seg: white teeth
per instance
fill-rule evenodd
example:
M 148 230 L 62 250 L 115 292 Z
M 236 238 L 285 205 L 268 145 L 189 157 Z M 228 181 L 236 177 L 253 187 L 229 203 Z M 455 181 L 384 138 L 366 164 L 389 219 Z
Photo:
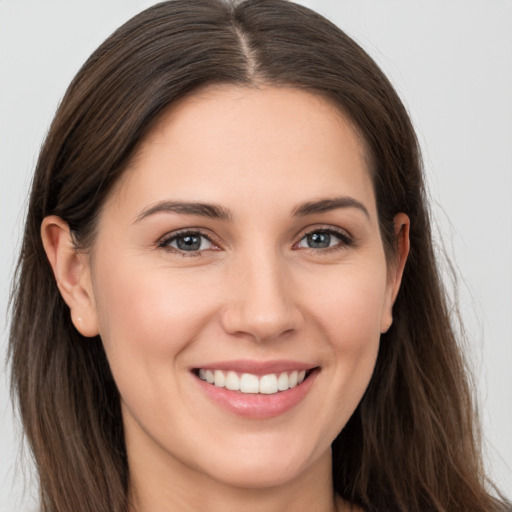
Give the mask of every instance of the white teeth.
M 229 390 L 237 391 L 240 390 L 240 379 L 236 373 L 230 370 L 227 374 L 225 383 L 225 387 Z
M 280 391 L 285 391 L 295 387 L 304 381 L 306 374 L 306 370 L 286 372 L 282 372 L 279 374 L 269 374 L 259 377 L 253 374 L 245 373 L 240 376 L 234 371 L 211 370 L 199 369 L 198 374 L 199 378 L 218 387 L 225 387 L 229 390 L 254 394 L 258 393 L 265 394 L 274 394 Z
M 289 378 L 287 373 L 285 372 L 284 372 L 280 374 L 278 379 L 277 382 L 278 389 L 279 391 L 283 391 L 289 389 Z
M 244 373 L 240 379 L 240 391 L 243 393 L 259 393 L 259 380 L 257 376 L 252 374 Z
M 219 387 L 223 387 L 225 386 L 225 382 L 226 380 L 224 372 L 220 370 L 215 370 L 214 373 L 214 382 L 215 386 Z
M 259 392 L 263 394 L 272 394 L 277 393 L 278 389 L 278 380 L 275 374 L 269 374 L 271 375 L 266 375 L 261 378 L 259 382 Z
M 299 371 L 293 371 L 289 376 L 289 387 L 292 388 L 296 387 L 297 386 L 298 372 Z

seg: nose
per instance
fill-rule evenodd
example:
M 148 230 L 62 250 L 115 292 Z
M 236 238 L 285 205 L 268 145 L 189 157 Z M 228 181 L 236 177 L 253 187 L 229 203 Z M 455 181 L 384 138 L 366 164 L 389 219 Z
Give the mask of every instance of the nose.
M 297 295 L 290 272 L 285 262 L 275 255 L 266 254 L 241 262 L 236 269 L 231 269 L 229 280 L 229 296 L 222 313 L 222 322 L 224 330 L 229 334 L 252 339 L 258 342 L 273 340 L 289 335 L 298 330 L 303 322 L 303 316 L 297 300 Z

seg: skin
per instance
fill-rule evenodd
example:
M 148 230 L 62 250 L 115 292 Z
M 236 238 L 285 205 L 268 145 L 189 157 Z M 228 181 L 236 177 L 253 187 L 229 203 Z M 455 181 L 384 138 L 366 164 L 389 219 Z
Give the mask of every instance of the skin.
M 96 239 L 87 253 L 74 250 L 66 223 L 57 217 L 46 217 L 42 227 L 43 240 L 59 286 L 77 329 L 86 336 L 100 334 L 121 396 L 133 500 L 138 511 L 285 511 L 289 510 L 328 511 L 349 509 L 332 491 L 330 446 L 359 403 L 372 375 L 381 335 L 392 324 L 392 310 L 408 251 L 408 218 L 402 213 L 395 217 L 398 253 L 392 262 L 386 261 L 378 223 L 375 198 L 362 143 L 352 125 L 330 103 L 310 93 L 286 88 L 237 88 L 228 86 L 204 89 L 172 106 L 149 136 L 102 208 Z M 191 370 L 213 362 L 235 359 L 267 360 L 282 359 L 306 362 L 320 369 L 307 396 L 292 409 L 276 417 L 264 419 L 245 418 L 219 406 L 201 391 Z M 164 201 L 213 203 L 231 212 L 228 219 L 150 209 Z M 293 214 L 301 204 L 346 196 L 363 207 L 350 205 L 303 215 Z M 185 252 L 177 249 L 177 240 L 167 240 L 179 230 L 202 231 L 202 250 Z M 307 233 L 326 234 L 326 229 L 332 230 L 329 248 L 312 248 Z

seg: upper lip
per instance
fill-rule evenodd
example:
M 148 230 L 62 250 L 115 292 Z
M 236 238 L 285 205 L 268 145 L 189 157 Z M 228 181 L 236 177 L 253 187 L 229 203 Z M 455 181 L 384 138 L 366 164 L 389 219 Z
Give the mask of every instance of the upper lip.
M 293 371 L 310 370 L 318 366 L 314 364 L 290 360 L 278 360 L 264 361 L 244 360 L 237 360 L 221 361 L 203 364 L 196 367 L 194 369 L 233 371 L 240 373 L 248 373 L 256 375 L 263 375 L 288 371 Z

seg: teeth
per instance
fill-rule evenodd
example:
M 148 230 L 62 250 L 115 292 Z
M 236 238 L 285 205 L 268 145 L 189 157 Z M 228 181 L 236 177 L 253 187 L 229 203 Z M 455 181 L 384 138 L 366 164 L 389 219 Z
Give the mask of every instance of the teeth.
M 257 376 L 247 373 L 243 373 L 240 379 L 240 391 L 243 393 L 259 393 L 259 380 Z
M 275 374 L 268 375 L 262 376 L 259 382 L 259 392 L 263 394 L 273 394 L 277 393 L 278 389 L 278 380 Z
M 224 372 L 223 372 L 219 370 L 215 370 L 214 373 L 214 382 L 215 386 L 220 387 L 224 387 L 225 385 L 225 377 Z
M 198 376 L 203 380 L 218 387 L 225 387 L 229 390 L 254 394 L 258 393 L 265 394 L 273 394 L 293 388 L 304 381 L 306 374 L 306 370 L 286 372 L 278 374 L 268 374 L 261 377 L 251 374 L 245 373 L 240 376 L 235 371 L 209 370 L 199 369 Z
M 277 380 L 278 391 L 283 391 L 288 389 L 290 388 L 289 381 L 288 373 L 284 372 L 280 374 L 278 379 Z
M 297 387 L 298 373 L 297 371 L 294 371 L 290 374 L 289 379 L 289 387 L 292 388 Z
M 225 382 L 225 387 L 229 390 L 237 391 L 240 390 L 240 379 L 236 373 L 230 370 L 227 374 Z

